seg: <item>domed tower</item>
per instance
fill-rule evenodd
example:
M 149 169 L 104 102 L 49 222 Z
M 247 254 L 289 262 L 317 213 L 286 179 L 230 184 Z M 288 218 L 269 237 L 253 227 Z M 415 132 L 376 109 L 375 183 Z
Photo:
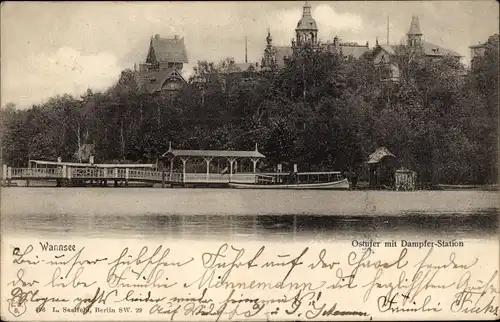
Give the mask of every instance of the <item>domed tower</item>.
M 318 41 L 317 35 L 318 31 L 316 21 L 312 18 L 311 11 L 311 7 L 308 2 L 305 2 L 303 9 L 303 13 L 302 17 L 297 24 L 297 28 L 295 29 L 296 33 L 296 46 L 302 46 L 307 43 L 313 45 L 317 45 Z

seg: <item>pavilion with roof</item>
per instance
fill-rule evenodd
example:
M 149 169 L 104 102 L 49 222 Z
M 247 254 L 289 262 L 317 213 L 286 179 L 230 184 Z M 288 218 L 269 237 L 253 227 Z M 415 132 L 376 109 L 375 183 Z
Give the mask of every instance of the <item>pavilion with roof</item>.
M 230 181 L 235 174 L 238 166 L 238 161 L 243 162 L 249 159 L 252 163 L 252 172 L 241 173 L 236 175 L 241 176 L 241 174 L 246 175 L 250 174 L 253 182 L 257 169 L 257 165 L 260 160 L 266 157 L 258 151 L 257 143 L 254 150 L 248 151 L 214 150 L 189 150 L 173 149 L 170 142 L 168 151 L 161 155 L 160 159 L 167 161 L 171 176 L 172 177 L 176 167 L 176 161 L 179 160 L 182 162 L 182 182 L 195 181 L 199 181 L 195 178 L 200 178 L 200 181 L 209 182 L 213 181 L 212 179 L 219 181 Z M 204 176 L 187 172 L 188 160 L 195 164 L 200 161 L 204 162 L 206 171 Z M 211 168 L 212 162 L 217 162 L 216 171 L 211 173 Z M 220 162 L 222 159 L 224 167 L 221 171 Z M 195 179 L 188 180 L 191 176 Z

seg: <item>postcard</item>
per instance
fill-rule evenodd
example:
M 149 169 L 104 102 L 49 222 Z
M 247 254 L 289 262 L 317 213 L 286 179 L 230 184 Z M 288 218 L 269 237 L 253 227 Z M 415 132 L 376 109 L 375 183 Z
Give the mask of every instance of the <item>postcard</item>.
M 498 109 L 498 1 L 375 2 L 265 1 L 261 2 L 3 2 L 1 9 L 1 108 L 0 201 L 1 229 L 0 314 L 4 321 L 282 321 L 491 320 L 499 319 L 500 292 L 499 278 Z

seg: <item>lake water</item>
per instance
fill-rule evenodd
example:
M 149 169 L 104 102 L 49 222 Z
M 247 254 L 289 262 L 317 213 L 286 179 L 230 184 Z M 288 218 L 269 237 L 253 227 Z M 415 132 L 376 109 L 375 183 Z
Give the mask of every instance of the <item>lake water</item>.
M 437 236 L 451 238 L 465 236 L 480 236 L 495 235 L 499 225 L 498 193 L 478 191 L 428 191 L 406 192 L 384 191 L 324 191 L 197 189 L 113 188 L 1 188 L 1 217 L 2 233 L 19 235 L 92 236 L 130 238 L 153 236 L 192 239 L 280 239 L 284 240 L 305 238 L 311 240 L 342 239 L 358 235 L 392 235 Z

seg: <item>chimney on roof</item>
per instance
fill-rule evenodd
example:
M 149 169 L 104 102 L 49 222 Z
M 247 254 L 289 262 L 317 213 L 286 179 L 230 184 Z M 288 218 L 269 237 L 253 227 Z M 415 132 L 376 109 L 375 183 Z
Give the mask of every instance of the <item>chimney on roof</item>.
M 160 34 L 155 34 L 155 38 L 156 40 L 160 39 Z

